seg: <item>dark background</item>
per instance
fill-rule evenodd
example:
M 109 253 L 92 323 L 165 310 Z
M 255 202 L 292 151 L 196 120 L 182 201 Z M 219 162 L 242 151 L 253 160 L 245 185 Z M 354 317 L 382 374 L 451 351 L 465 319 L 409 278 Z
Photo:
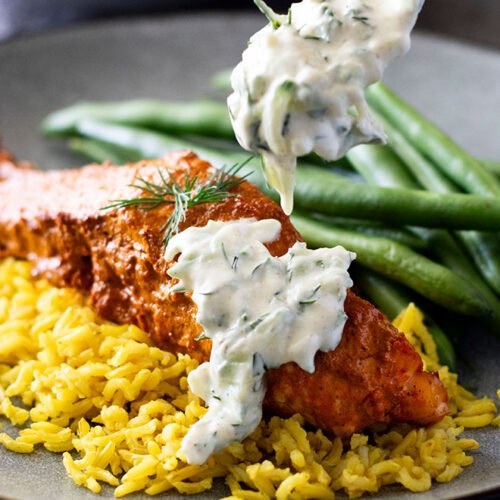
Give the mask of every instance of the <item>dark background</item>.
M 195 10 L 215 11 L 219 9 L 232 10 L 255 9 L 252 0 L 0 0 L 0 40 L 22 36 L 28 33 L 49 29 L 53 27 L 100 18 L 111 18 L 163 14 L 175 12 L 187 12 Z M 440 34 L 495 47 L 500 49 L 500 0 L 427 0 L 417 25 L 420 29 L 436 32 Z M 268 3 L 277 10 L 285 11 L 291 1 L 277 0 L 269 0 Z

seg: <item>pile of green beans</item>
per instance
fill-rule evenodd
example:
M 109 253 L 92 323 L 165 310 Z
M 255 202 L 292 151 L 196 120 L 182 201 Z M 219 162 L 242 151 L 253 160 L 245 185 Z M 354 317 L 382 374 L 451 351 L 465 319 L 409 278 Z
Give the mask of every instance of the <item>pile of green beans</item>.
M 298 161 L 294 194 L 295 209 L 291 219 L 311 247 L 342 245 L 356 253 L 355 283 L 388 317 L 394 317 L 412 300 L 420 307 L 422 302 L 429 301 L 445 309 L 479 319 L 496 335 L 500 332 L 500 161 L 473 159 L 440 130 L 383 85 L 379 84 L 368 89 L 367 98 L 374 114 L 383 124 L 389 138 L 388 146 L 358 146 L 338 163 L 327 163 L 311 155 Z M 67 137 L 70 149 L 94 161 L 121 164 L 161 156 L 172 150 L 191 149 L 218 167 L 227 166 L 248 159 L 249 154 L 237 147 L 225 105 L 215 101 L 176 102 L 136 100 L 113 103 L 82 103 L 55 112 L 44 121 L 42 128 L 46 135 Z M 436 341 L 441 361 L 455 368 L 455 356 L 451 332 L 428 317 L 429 328 Z M 277 200 L 277 194 L 269 188 L 262 175 L 259 158 L 252 158 L 246 165 L 244 174 L 265 193 Z M 228 72 L 217 75 L 215 82 L 219 88 L 227 85 Z
M 416 112 L 383 85 L 375 85 L 369 91 L 368 98 L 378 112 L 377 117 L 381 120 L 388 135 L 390 147 L 402 158 L 421 186 L 431 191 L 443 193 L 459 192 L 459 185 L 466 191 L 476 193 L 480 192 L 493 197 L 500 197 L 500 181 L 486 170 L 478 161 L 472 158 L 448 137 L 441 132 L 437 137 L 444 138 L 438 149 L 434 141 L 427 139 L 427 134 L 436 134 L 437 127 Z M 500 233 L 461 232 L 455 233 L 476 264 L 484 279 L 495 292 L 500 293 Z M 426 131 L 424 140 L 422 140 L 422 130 Z M 408 122 L 415 124 L 409 128 Z M 488 212 L 484 212 L 483 217 L 487 217 Z M 451 163 L 456 165 L 452 170 Z M 448 171 L 450 178 L 445 177 Z M 434 158 L 434 162 L 426 158 Z M 450 179 L 455 180 L 454 185 Z M 391 122 L 391 116 L 395 121 Z M 406 128 L 400 124 L 406 124 Z
M 80 120 L 90 118 L 98 120 L 100 119 L 124 125 L 129 125 L 161 130 L 166 130 L 174 134 L 196 134 L 214 137 L 233 138 L 233 130 L 227 114 L 226 107 L 217 102 L 203 100 L 185 103 L 150 100 L 134 100 L 125 102 L 107 103 L 79 103 L 51 114 L 42 124 L 42 131 L 47 135 L 71 135 L 75 133 Z

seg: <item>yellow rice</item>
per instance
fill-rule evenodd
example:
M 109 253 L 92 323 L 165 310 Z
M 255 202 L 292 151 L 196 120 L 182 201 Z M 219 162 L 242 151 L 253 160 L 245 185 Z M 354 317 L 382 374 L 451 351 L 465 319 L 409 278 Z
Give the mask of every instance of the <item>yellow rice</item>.
M 37 444 L 60 454 L 67 472 L 73 481 L 97 493 L 103 482 L 113 486 L 116 497 L 142 490 L 151 495 L 174 489 L 182 493 L 196 493 L 212 488 L 213 478 L 224 477 L 234 499 L 267 499 L 334 498 L 334 491 L 343 490 L 352 498 L 378 491 L 383 485 L 397 483 L 414 492 L 428 491 L 433 480 L 447 483 L 474 461 L 467 452 L 480 446 L 475 440 L 460 437 L 464 429 L 500 423 L 495 404 L 491 398 L 477 398 L 457 383 L 457 376 L 438 363 L 435 344 L 425 328 L 421 312 L 412 304 L 394 321 L 421 354 L 428 370 L 437 370 L 449 393 L 452 414 L 430 428 L 401 425 L 364 434 L 355 434 L 346 445 L 337 438 L 330 439 L 320 430 L 311 430 L 298 415 L 288 419 L 274 417 L 263 421 L 255 432 L 242 443 L 233 444 L 201 466 L 186 464 L 179 450 L 181 441 L 190 426 L 206 412 L 199 399 L 188 391 L 186 376 L 198 364 L 188 356 L 171 354 L 152 346 L 144 332 L 131 325 L 121 326 L 102 320 L 86 304 L 86 299 L 75 290 L 54 288 L 45 281 L 32 279 L 30 264 L 9 259 L 0 262 L 0 413 L 20 429 L 15 437 L 0 432 L 0 443 L 12 452 L 31 453 Z

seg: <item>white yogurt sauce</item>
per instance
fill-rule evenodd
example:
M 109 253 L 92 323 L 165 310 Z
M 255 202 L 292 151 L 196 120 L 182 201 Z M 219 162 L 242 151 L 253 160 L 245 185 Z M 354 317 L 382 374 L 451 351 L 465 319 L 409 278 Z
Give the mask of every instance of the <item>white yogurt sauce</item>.
M 409 49 L 410 33 L 424 0 L 305 0 L 292 4 L 288 16 L 273 14 L 274 21 L 252 36 L 240 62 L 232 73 L 231 82 L 234 92 L 228 97 L 228 105 L 237 140 L 246 150 L 262 154 L 265 174 L 269 184 L 280 193 L 282 207 L 288 215 L 293 207 L 293 192 L 296 158 L 314 151 L 326 160 L 333 160 L 342 156 L 352 147 L 360 143 L 380 142 L 386 140 L 382 128 L 369 114 L 363 92 L 367 86 L 381 79 L 382 73 L 389 62 Z
M 205 227 L 191 227 L 173 237 L 168 245 L 165 257 L 170 260 L 180 253 L 178 261 L 169 269 L 168 274 L 179 280 L 171 292 L 192 292 L 192 297 L 198 308 L 197 320 L 204 330 L 204 336 L 213 340 L 210 362 L 202 364 L 189 374 L 188 381 L 191 390 L 206 402 L 209 410 L 189 431 L 183 440 L 181 450 L 189 462 L 201 464 L 212 454 L 234 441 L 242 440 L 256 428 L 262 418 L 262 403 L 265 393 L 264 375 L 266 370 L 293 361 L 308 372 L 313 372 L 316 351 L 333 351 L 340 341 L 346 318 L 343 306 L 347 289 L 353 285 L 347 270 L 355 255 L 340 247 L 310 250 L 302 243 L 296 243 L 283 257 L 273 257 L 263 244 L 276 239 L 281 229 L 280 223 L 273 219 L 264 220 L 243 219 L 230 222 L 209 221 Z

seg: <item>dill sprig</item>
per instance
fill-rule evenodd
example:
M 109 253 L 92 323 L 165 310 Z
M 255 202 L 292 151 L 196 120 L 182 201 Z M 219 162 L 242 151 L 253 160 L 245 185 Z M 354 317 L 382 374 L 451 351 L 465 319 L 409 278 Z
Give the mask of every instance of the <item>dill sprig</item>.
M 178 232 L 181 224 L 186 218 L 187 209 L 206 203 L 218 203 L 237 195 L 231 191 L 239 185 L 248 177 L 250 173 L 237 177 L 240 172 L 252 157 L 248 157 L 245 161 L 235 164 L 229 168 L 224 167 L 216 171 L 204 181 L 200 183 L 199 176 L 189 177 L 187 169 L 183 184 L 179 183 L 169 171 L 165 172 L 158 168 L 159 182 L 153 182 L 138 176 L 129 187 L 141 190 L 145 195 L 134 198 L 113 200 L 101 210 L 137 207 L 147 212 L 166 204 L 173 204 L 174 208 L 172 213 L 160 229 L 164 233 L 163 244 L 166 246 L 171 238 Z
M 254 0 L 254 3 L 261 12 L 266 17 L 273 27 L 275 29 L 279 28 L 283 24 L 283 20 L 284 16 L 278 14 L 262 0 Z M 291 13 L 289 10 L 288 19 L 290 25 L 291 23 Z

